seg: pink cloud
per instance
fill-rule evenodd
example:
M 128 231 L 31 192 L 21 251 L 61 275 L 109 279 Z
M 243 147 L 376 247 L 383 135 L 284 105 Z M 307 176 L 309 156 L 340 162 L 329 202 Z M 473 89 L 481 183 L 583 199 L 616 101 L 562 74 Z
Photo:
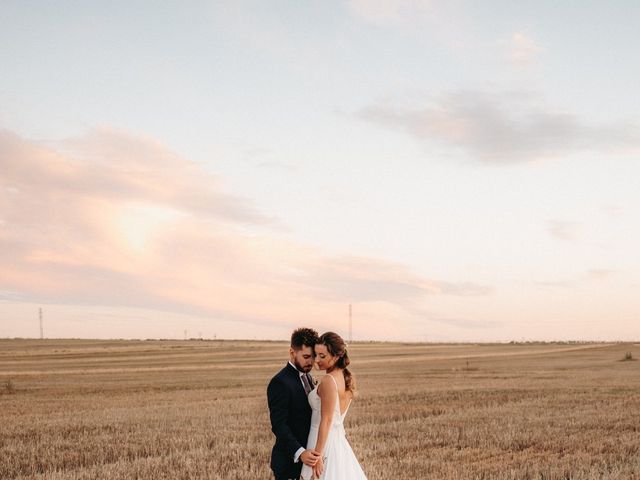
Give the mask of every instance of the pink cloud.
M 334 328 L 343 320 L 345 304 L 355 302 L 359 313 L 370 322 L 372 335 L 386 328 L 406 329 L 413 320 L 425 321 L 419 313 L 431 295 L 484 295 L 490 292 L 486 287 L 466 284 L 458 285 L 421 278 L 402 265 L 376 259 L 347 256 L 330 259 L 318 249 L 288 240 L 277 227 L 279 222 L 261 212 L 247 200 L 226 192 L 221 178 L 212 175 L 153 140 L 103 128 L 48 149 L 8 132 L 0 132 L 0 164 L 4 173 L 0 181 L 0 256 L 2 267 L 0 291 L 11 292 L 22 301 L 43 301 L 65 304 L 144 308 L 177 313 L 196 313 L 244 325 L 294 325 L 303 322 Z

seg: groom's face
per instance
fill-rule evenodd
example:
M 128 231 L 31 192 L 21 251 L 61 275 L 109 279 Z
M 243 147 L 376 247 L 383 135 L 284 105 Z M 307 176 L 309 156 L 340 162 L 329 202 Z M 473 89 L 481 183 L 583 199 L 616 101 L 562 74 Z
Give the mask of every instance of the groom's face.
M 293 349 L 295 348 L 290 348 L 290 360 L 298 370 L 302 372 L 307 373 L 312 369 L 314 361 L 314 351 L 312 347 L 303 345 L 299 350 Z

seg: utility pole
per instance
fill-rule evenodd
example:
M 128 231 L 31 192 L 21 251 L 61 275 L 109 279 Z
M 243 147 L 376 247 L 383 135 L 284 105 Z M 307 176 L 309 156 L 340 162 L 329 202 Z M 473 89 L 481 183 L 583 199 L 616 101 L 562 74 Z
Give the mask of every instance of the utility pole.
M 353 340 L 352 319 L 352 306 L 353 305 L 349 304 L 349 342 L 351 343 Z
M 43 312 L 41 306 L 39 309 L 39 319 L 40 333 L 40 337 L 41 341 L 44 337 L 43 334 Z

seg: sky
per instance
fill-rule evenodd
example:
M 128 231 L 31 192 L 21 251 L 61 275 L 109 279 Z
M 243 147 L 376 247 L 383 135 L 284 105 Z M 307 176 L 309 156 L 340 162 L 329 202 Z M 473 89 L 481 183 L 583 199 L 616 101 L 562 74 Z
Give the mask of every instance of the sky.
M 640 3 L 634 1 L 488 2 L 426 0 L 99 2 L 7 0 L 0 7 L 0 337 L 40 337 L 39 308 L 42 312 L 45 338 L 218 338 L 285 339 L 296 326 L 333 330 L 352 340 L 427 341 L 640 340 L 640 255 L 636 252 L 640 241 L 640 61 L 638 56 Z M 349 334 L 349 304 L 354 328 Z

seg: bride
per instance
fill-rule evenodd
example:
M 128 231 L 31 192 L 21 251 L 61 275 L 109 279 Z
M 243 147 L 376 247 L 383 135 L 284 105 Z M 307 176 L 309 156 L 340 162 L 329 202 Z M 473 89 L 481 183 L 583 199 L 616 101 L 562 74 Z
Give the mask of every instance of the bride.
M 315 348 L 317 367 L 327 373 L 321 380 L 318 386 L 309 393 L 308 400 L 312 410 L 311 426 L 306 447 L 319 453 L 320 457 L 314 467 L 304 465 L 301 474 L 303 480 L 317 479 L 322 480 L 367 480 L 346 438 L 343 423 L 356 389 L 354 379 L 347 367 L 350 363 L 345 343 L 339 335 L 333 332 L 327 332 L 320 336 Z

